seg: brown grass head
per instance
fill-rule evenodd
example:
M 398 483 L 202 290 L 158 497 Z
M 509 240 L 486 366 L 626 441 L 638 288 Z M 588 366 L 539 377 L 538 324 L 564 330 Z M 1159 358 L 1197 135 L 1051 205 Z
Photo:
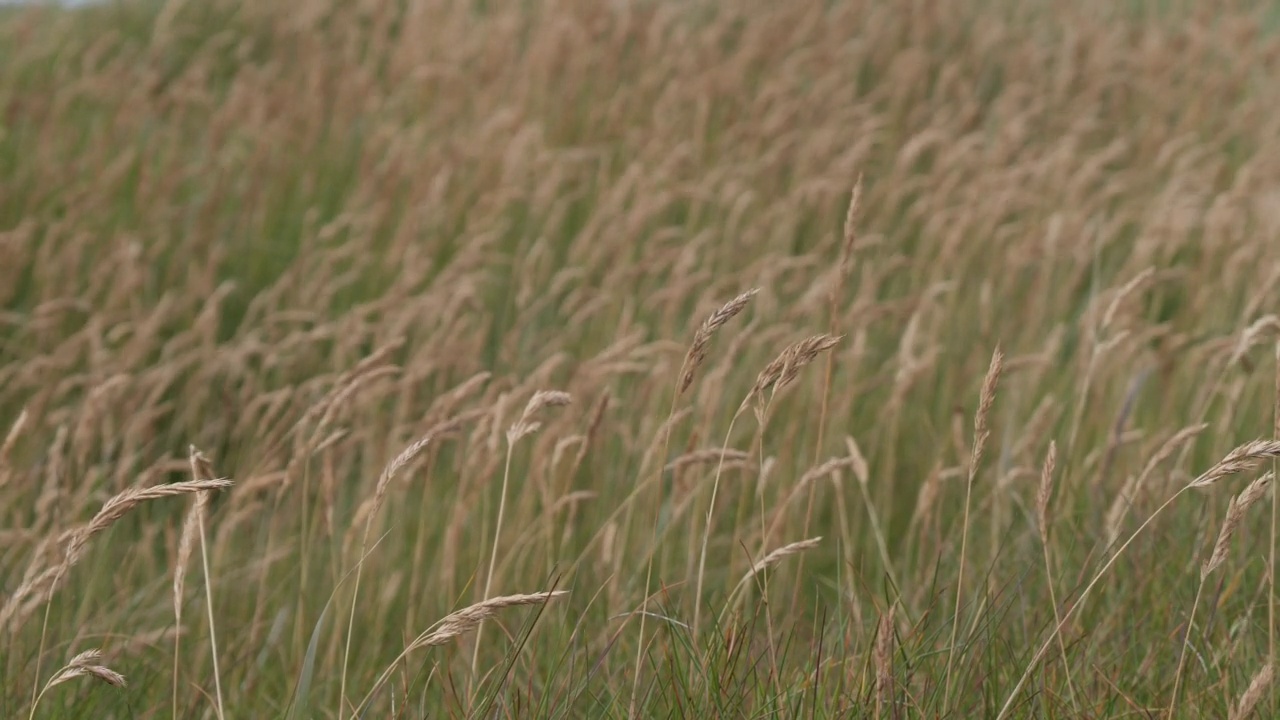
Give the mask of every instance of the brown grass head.
M 1124 301 L 1129 296 L 1155 274 L 1155 267 L 1147 267 L 1115 291 L 1114 295 L 1103 314 L 1099 328 L 1105 329 L 1111 326 L 1120 307 Z
M 45 685 L 47 689 L 79 677 L 92 677 L 115 687 L 123 688 L 128 685 L 123 675 L 101 664 L 102 652 L 96 648 L 79 653 L 75 656 L 62 668 L 57 671 Z
M 851 456 L 831 458 L 824 462 L 807 470 L 801 477 L 796 485 L 797 489 L 803 488 L 816 481 L 838 472 L 843 469 L 850 468 L 854 465 L 854 460 Z
M 67 572 L 82 558 L 90 539 L 107 528 L 133 508 L 150 500 L 230 487 L 233 483 L 228 478 L 186 481 L 143 488 L 131 488 L 107 500 L 90 522 L 77 529 L 64 532 L 60 538 L 65 541 L 61 562 L 56 566 L 47 567 L 41 571 L 28 571 L 28 579 L 14 591 L 0 611 L 0 630 L 12 622 L 20 622 L 40 603 L 46 601 L 60 586 Z M 35 602 L 25 602 L 30 596 Z
M 739 409 L 745 408 L 752 399 L 762 399 L 765 391 L 771 390 L 775 393 L 783 388 L 795 379 L 801 370 L 822 353 L 832 349 L 844 336 L 834 336 L 824 333 L 802 340 L 789 346 L 759 373 L 755 382 Z
M 850 200 L 846 214 L 843 230 L 843 241 L 839 263 L 839 269 L 842 278 L 846 278 L 852 268 L 852 260 L 857 236 L 856 221 L 860 208 L 863 182 L 863 178 L 860 174 L 850 194 Z
M 405 338 L 397 337 L 357 362 L 355 366 L 339 375 L 320 401 L 309 407 L 295 427 L 298 444 L 295 461 L 310 454 L 321 435 L 347 400 L 352 397 L 357 389 L 371 380 L 372 376 L 398 372 L 399 367 L 384 364 L 385 360 L 404 345 Z M 303 434 L 309 427 L 311 432 Z
M 1229 364 L 1239 364 L 1247 371 L 1253 371 L 1253 363 L 1249 358 L 1249 352 L 1262 341 L 1269 331 L 1271 335 L 1280 335 L 1280 317 L 1272 314 L 1261 317 L 1242 331 L 1235 346 L 1232 350 L 1229 360 Z
M 869 483 L 870 475 L 870 467 L 857 442 L 852 436 L 845 436 L 845 442 L 849 458 L 855 477 L 859 483 L 865 485 Z
M 704 320 L 695 333 L 693 341 L 682 364 L 682 371 L 680 379 L 678 393 L 683 394 L 692 385 L 696 372 L 705 360 L 710 341 L 716 332 L 744 309 L 750 300 L 759 292 L 759 288 L 753 288 L 730 300 Z
M 975 475 L 980 464 L 985 450 L 985 446 L 990 434 L 989 429 L 989 414 L 994 402 L 998 383 L 1003 367 L 1003 353 L 998 346 L 992 356 L 988 370 L 984 378 L 981 390 L 978 410 L 975 416 L 975 432 L 969 471 L 971 478 Z
M 570 404 L 572 400 L 570 394 L 562 391 L 538 391 L 531 397 L 518 420 L 509 427 L 506 436 L 509 444 L 513 444 L 522 438 L 538 431 L 541 426 L 540 421 L 534 420 L 535 416 L 545 408 L 566 406 Z
M 407 647 L 405 653 L 422 648 L 442 645 L 459 636 L 471 631 L 487 619 L 491 618 L 500 610 L 512 607 L 540 604 L 568 595 L 568 591 L 551 591 L 537 594 L 520 594 L 496 597 L 471 605 L 446 616 L 436 623 L 434 629 L 421 634 Z
M 28 410 L 24 408 L 11 426 L 4 440 L 0 445 L 0 488 L 9 482 L 11 473 L 10 466 L 10 456 L 18 438 L 25 427 L 28 417 Z
M 1048 509 L 1053 490 L 1053 477 L 1056 464 L 1056 442 L 1051 441 L 1042 468 L 1036 499 L 1036 515 L 1042 542 L 1048 544 L 1049 520 Z
M 1225 477 L 1254 469 L 1260 463 L 1266 460 L 1280 458 L 1280 440 L 1254 440 L 1235 448 L 1220 461 L 1189 484 L 1193 488 L 1201 488 L 1209 486 Z
M 891 699 L 893 687 L 893 652 L 894 644 L 896 603 L 886 612 L 881 615 L 878 625 L 876 641 L 873 652 L 873 660 L 876 677 L 875 681 L 876 691 L 877 717 L 881 714 L 879 708 Z
M 688 452 L 677 457 L 666 465 L 664 471 L 678 470 L 686 467 L 720 462 L 731 463 L 749 461 L 750 455 L 744 451 L 728 448 L 709 448 L 707 449 Z
M 743 575 L 738 584 L 740 587 L 752 578 L 767 569 L 775 565 L 786 557 L 810 550 L 818 546 L 822 539 L 821 536 L 791 543 L 773 550 L 764 557 L 756 562 L 748 572 Z
M 1230 720 L 1243 720 L 1251 715 L 1259 702 L 1269 689 L 1273 679 L 1273 665 L 1269 662 L 1255 675 L 1230 716 Z
M 1229 502 L 1224 521 L 1210 557 L 1201 567 L 1201 580 L 1205 578 L 1224 562 L 1228 553 L 1231 539 L 1248 509 L 1264 496 L 1270 488 L 1274 475 L 1271 471 L 1255 480 L 1243 491 Z
M 440 432 L 437 426 L 403 450 L 389 463 L 385 466 L 378 479 L 373 496 L 366 498 L 357 509 L 352 521 L 352 528 L 358 527 L 363 521 L 365 528 L 363 537 L 366 544 L 374 518 L 384 501 L 390 483 L 404 467 L 410 463 L 427 448 Z
M 1165 441 L 1144 467 L 1140 474 L 1126 482 L 1108 509 L 1105 522 L 1107 545 L 1113 545 L 1119 537 L 1126 516 L 1142 487 L 1155 470 L 1181 447 L 1194 438 L 1208 426 L 1205 422 L 1183 428 Z

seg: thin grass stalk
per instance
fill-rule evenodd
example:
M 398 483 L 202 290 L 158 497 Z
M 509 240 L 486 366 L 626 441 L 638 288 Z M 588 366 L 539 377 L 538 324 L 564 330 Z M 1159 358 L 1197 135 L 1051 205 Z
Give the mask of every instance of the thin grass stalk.
M 767 542 L 766 513 L 764 501 L 764 485 L 766 468 L 763 446 L 769 413 L 779 391 L 795 380 L 802 368 L 809 364 L 820 354 L 829 352 L 842 338 L 828 334 L 821 334 L 805 339 L 789 347 L 758 376 L 756 385 L 752 393 L 758 400 L 755 414 L 758 422 L 756 445 L 759 463 L 758 470 L 757 493 L 762 544 Z M 761 601 L 765 608 L 765 619 L 771 669 L 770 679 L 774 682 L 775 692 L 781 695 L 782 691 L 778 669 L 776 645 L 772 614 L 768 605 L 769 591 L 769 580 L 767 575 L 762 582 Z M 769 389 L 768 399 L 764 399 L 764 389 Z
M 774 392 L 757 417 L 759 426 L 756 445 L 758 465 L 756 486 L 762 544 L 767 542 L 766 515 L 764 492 L 766 468 L 763 445 L 767 421 L 777 387 L 775 384 Z M 777 653 L 772 614 L 769 604 L 769 577 L 766 573 L 761 580 L 760 598 L 764 611 L 771 672 L 769 677 L 774 683 L 775 692 L 781 694 L 781 690 L 777 659 Z M 767 554 L 764 559 L 768 559 Z
M 1037 505 L 1036 509 L 1046 574 L 1046 580 L 1054 613 L 1055 627 L 1054 635 L 1057 640 L 1067 681 L 1070 701 L 1075 712 L 1079 712 L 1077 697 L 1065 644 L 1061 634 L 1056 628 L 1061 627 L 1062 619 L 1056 594 L 1056 586 L 1051 555 L 1049 538 L 1050 534 L 1048 512 L 1048 507 L 1052 494 L 1054 472 L 1056 464 L 1056 443 L 1051 440 L 1042 469 L 1041 479 L 1037 495 Z
M 216 627 L 213 613 L 212 576 L 210 571 L 207 548 L 207 538 L 203 514 L 197 518 L 199 531 L 202 566 L 204 572 L 207 616 L 209 625 L 211 653 L 215 686 L 216 708 L 218 720 L 225 720 L 225 714 L 218 656 L 218 651 Z
M 842 249 L 838 268 L 837 281 L 832 287 L 828 296 L 828 312 L 829 316 L 828 333 L 833 336 L 839 335 L 839 314 L 838 303 L 849 274 L 856 235 L 856 219 L 860 203 L 862 184 L 862 178 L 860 174 L 852 190 L 844 224 Z M 834 372 L 834 355 L 828 355 L 825 362 L 823 388 L 813 462 L 817 465 L 821 456 L 829 407 L 830 393 Z M 807 533 L 812 507 L 811 501 L 806 516 L 805 534 Z
M 194 544 L 198 535 L 202 552 L 206 594 L 206 605 L 210 610 L 209 622 L 213 651 L 213 660 L 218 716 L 223 717 L 216 643 L 216 635 L 212 614 L 211 579 L 204 551 L 205 536 L 203 530 L 203 521 L 210 498 L 210 491 L 198 492 L 191 510 L 183 524 L 175 567 L 173 594 L 176 631 L 174 637 L 173 682 L 173 697 L 172 706 L 174 718 L 178 717 L 179 679 L 179 655 L 181 634 L 182 608 L 186 570 Z M 193 481 L 212 479 L 214 475 L 210 462 L 194 445 L 189 445 L 189 463 Z
M 1175 712 L 1179 696 L 1187 651 L 1190 647 L 1191 638 L 1198 609 L 1205 585 L 1205 575 L 1202 575 L 1197 587 L 1189 617 L 1183 635 L 1183 641 L 1180 648 L 1178 665 L 1175 672 L 1174 683 L 1167 713 L 1170 718 L 1175 717 Z
M 509 480 L 514 442 L 508 441 L 503 477 L 501 485 L 499 503 L 492 544 L 491 555 L 481 602 L 487 601 L 490 594 L 504 516 L 509 484 Z M 476 674 L 478 667 L 478 657 L 481 645 L 482 633 L 482 624 L 477 630 L 473 649 L 469 676 L 467 682 L 467 695 L 469 703 L 473 698 L 473 691 Z
M 714 510 L 718 494 L 718 490 L 724 465 L 724 452 L 727 448 L 736 422 L 741 413 L 744 406 L 740 406 L 732 418 L 721 449 L 721 457 L 718 462 L 712 485 L 711 497 L 708 507 L 703 530 L 699 555 L 698 570 L 695 577 L 694 604 L 694 615 L 692 627 L 692 637 L 696 643 L 699 637 L 702 599 L 702 594 L 708 543 L 713 520 Z
M 342 720 L 346 705 L 346 684 L 351 642 L 354 631 L 355 613 L 358 602 L 363 566 L 369 550 L 368 544 L 373 522 L 382 504 L 391 481 L 401 469 L 407 465 L 429 445 L 442 425 L 435 428 L 409 446 L 384 467 L 376 485 L 374 496 L 369 503 L 369 510 L 366 516 L 360 552 L 355 571 L 356 575 L 353 587 L 340 676 L 339 720 Z M 357 509 L 357 518 L 363 507 Z
M 481 602 L 487 602 L 490 597 L 504 520 L 514 446 L 521 439 L 538 431 L 542 424 L 534 419 L 545 407 L 565 406 L 571 402 L 570 394 L 560 391 L 538 391 L 531 398 L 526 405 L 520 417 L 506 432 L 507 450 L 490 558 L 483 595 Z M 469 701 L 473 699 L 473 691 L 478 663 L 478 658 L 483 632 L 483 625 L 477 628 L 467 692 Z
M 28 410 L 24 407 L 20 412 L 18 416 L 11 426 L 9 431 L 4 440 L 0 445 L 0 487 L 4 487 L 8 483 L 10 475 L 10 454 L 28 420 Z
M 1277 557 L 1277 530 L 1280 523 L 1280 492 L 1273 491 L 1272 496 L 1269 546 L 1268 601 L 1268 673 L 1277 664 L 1276 646 L 1276 587 Z M 1274 357 L 1275 387 L 1273 409 L 1273 440 L 1280 443 L 1280 339 L 1275 342 Z M 1270 716 L 1276 717 L 1276 708 L 1275 693 L 1269 692 Z M 1273 459 L 1272 472 L 1276 479 L 1280 482 L 1280 459 Z M 1268 675 L 1268 691 L 1270 683 Z
M 944 707 L 948 706 L 952 683 L 952 672 L 954 655 L 960 619 L 960 610 L 962 600 L 973 486 L 989 432 L 987 428 L 987 417 L 994 400 L 996 387 L 1001 371 L 1004 356 L 998 346 L 993 354 L 980 394 L 979 407 L 975 416 L 975 436 L 967 476 L 962 525 L 962 534 L 951 635 L 948 647 L 944 688 Z
M 867 513 L 880 558 L 896 596 L 901 599 L 901 584 L 888 548 L 886 535 L 880 522 L 878 513 L 869 491 L 869 472 L 867 464 L 852 436 L 846 436 L 846 445 L 853 462 L 854 473 Z

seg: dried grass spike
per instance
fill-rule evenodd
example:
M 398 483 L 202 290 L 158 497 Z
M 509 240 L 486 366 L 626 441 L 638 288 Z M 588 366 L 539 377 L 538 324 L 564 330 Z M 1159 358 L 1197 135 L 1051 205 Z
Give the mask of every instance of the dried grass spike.
M 988 420 L 990 411 L 994 403 L 998 383 L 1003 367 L 1003 354 L 998 346 L 993 354 L 987 373 L 984 378 L 980 395 L 979 407 L 975 417 L 974 445 L 972 451 L 970 466 L 970 476 L 975 474 L 984 454 L 985 446 L 990 434 Z
M 1051 441 L 1044 461 L 1036 498 L 1036 511 L 1040 534 L 1043 543 L 1047 544 L 1049 531 L 1048 507 L 1053 491 L 1053 477 L 1056 465 L 1056 443 Z
M 568 591 L 552 591 L 547 593 L 531 594 L 521 594 L 495 597 L 451 613 L 436 623 L 435 629 L 421 634 L 411 643 L 406 652 L 421 648 L 441 645 L 477 627 L 481 622 L 494 616 L 498 610 L 511 607 L 539 604 L 568 595 Z
M 770 552 L 763 558 L 755 563 L 751 569 L 741 578 L 738 585 L 742 585 L 761 572 L 776 564 L 786 557 L 810 550 L 818 546 L 823 537 L 819 536 L 785 545 Z
M 1242 332 L 1238 341 L 1233 349 L 1229 360 L 1229 364 L 1239 364 L 1247 371 L 1252 372 L 1253 364 L 1248 358 L 1249 351 L 1258 343 L 1265 332 L 1269 330 L 1280 335 L 1280 319 L 1274 313 L 1258 319 Z
M 1280 458 L 1280 440 L 1255 440 L 1237 447 L 1211 468 L 1191 482 L 1189 487 L 1198 488 L 1210 486 L 1224 477 L 1253 469 L 1263 460 Z
M 750 300 L 760 291 L 757 287 L 735 297 L 709 316 L 700 326 L 682 364 L 682 370 L 678 393 L 682 394 L 691 386 L 697 370 L 705 360 L 710 340 L 717 330 L 742 311 Z
M 451 421 L 444 421 L 398 454 L 392 461 L 385 466 L 377 482 L 373 496 L 362 502 L 352 519 L 351 528 L 359 527 L 362 521 L 365 523 L 363 539 L 366 545 L 371 528 L 373 519 L 383 503 L 391 480 L 407 465 L 423 452 L 437 436 L 439 427 L 447 425 Z
M 1120 306 L 1129 295 L 1155 274 L 1155 267 L 1148 267 L 1139 273 L 1117 290 L 1102 316 L 1100 328 L 1104 329 L 1110 327 Z
M 435 623 L 432 628 L 418 635 L 381 674 L 368 692 L 364 700 L 360 702 L 352 713 L 352 717 L 362 717 L 362 711 L 408 654 L 419 649 L 441 645 L 479 626 L 483 621 L 492 617 L 501 609 L 518 606 L 539 605 L 567 595 L 569 591 L 550 591 L 536 594 L 522 594 L 494 597 L 453 612 Z
M 864 486 L 868 484 L 870 477 L 869 465 L 855 439 L 850 436 L 846 436 L 845 441 L 853 471 L 857 480 Z
M 844 242 L 841 253 L 839 269 L 842 277 L 847 276 L 849 270 L 857 235 L 856 230 L 856 220 L 860 209 L 863 177 L 860 173 L 858 178 L 852 190 L 844 224 L 843 235 Z
M 1147 478 L 1179 448 L 1208 427 L 1204 422 L 1183 428 L 1166 440 L 1144 467 L 1140 475 L 1128 479 L 1112 503 L 1106 515 L 1106 545 L 1111 546 L 1118 540 L 1123 521 Z
M 1201 580 L 1205 578 L 1224 562 L 1228 554 L 1231 540 L 1240 522 L 1249 508 L 1264 496 L 1269 488 L 1274 477 L 1273 473 L 1269 472 L 1254 481 L 1243 491 L 1229 502 L 1224 521 L 1210 557 L 1201 568 Z
M 848 468 L 852 466 L 855 460 L 851 457 L 837 457 L 829 459 L 821 464 L 813 467 L 806 471 L 801 477 L 796 486 L 799 489 L 805 487 L 811 483 L 828 476 L 844 468 Z
M 531 398 L 524 409 L 519 420 L 510 426 L 507 432 L 508 443 L 513 443 L 526 436 L 536 432 L 541 428 L 541 423 L 533 419 L 542 409 L 549 407 L 556 407 L 569 405 L 572 399 L 570 394 L 562 391 L 538 391 Z
M 893 647 L 894 641 L 896 605 L 892 605 L 888 612 L 883 614 L 880 619 L 873 655 L 876 677 L 875 683 L 876 689 L 877 717 L 881 716 L 880 708 L 891 698 L 893 679 Z
M 1270 686 L 1273 680 L 1273 665 L 1268 663 L 1255 675 L 1246 691 L 1241 697 L 1238 705 L 1230 716 L 1230 720 L 1242 720 L 1250 715 Z
M 740 407 L 745 408 L 750 401 L 761 397 L 765 391 L 772 388 L 775 393 L 794 380 L 802 369 L 809 364 L 821 353 L 831 349 L 841 340 L 843 336 L 833 336 L 825 333 L 804 339 L 788 347 L 759 373 L 755 383 Z
M 808 338 L 796 344 L 787 360 L 777 386 L 778 390 L 792 382 L 803 368 L 809 364 L 820 354 L 833 348 L 844 336 L 834 336 L 824 334 Z
M 0 487 L 6 485 L 10 477 L 9 460 L 12 450 L 28 419 L 28 411 L 23 407 L 0 446 Z
M 664 471 L 676 470 L 693 465 L 708 464 L 722 461 L 727 462 L 744 461 L 752 457 L 746 452 L 735 449 L 712 448 L 688 452 L 677 457 L 665 466 Z
M 92 649 L 77 654 L 46 683 L 45 690 L 78 677 L 94 677 L 115 687 L 126 687 L 127 683 L 123 675 L 99 663 L 103 654 L 97 649 Z
M 68 681 L 81 677 L 92 677 L 113 686 L 122 688 L 128 686 L 124 676 L 100 663 L 102 652 L 96 648 L 79 653 L 70 660 L 68 664 L 58 670 L 44 685 L 34 699 L 30 712 L 30 717 L 35 717 L 37 708 L 42 698 L 51 688 Z

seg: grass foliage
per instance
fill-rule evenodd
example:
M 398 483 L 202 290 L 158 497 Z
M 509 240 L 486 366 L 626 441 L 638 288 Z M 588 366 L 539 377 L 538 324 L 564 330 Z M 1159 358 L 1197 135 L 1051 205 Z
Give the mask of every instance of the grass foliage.
M 0 717 L 54 718 L 1204 717 L 1274 716 L 1276 469 L 1280 316 L 1280 110 L 1274 12 L 1243 3 L 757 1 L 177 0 L 0 10 Z

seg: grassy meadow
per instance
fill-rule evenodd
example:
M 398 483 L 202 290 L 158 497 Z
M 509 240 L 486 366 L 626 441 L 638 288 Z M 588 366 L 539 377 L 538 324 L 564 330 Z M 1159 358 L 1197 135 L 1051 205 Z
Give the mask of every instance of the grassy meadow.
M 1270 484 L 1280 455 L 1280 15 L 1249 3 L 716 0 L 134 1 L 75 9 L 0 7 L 0 718 L 1275 718 L 1277 515 Z

